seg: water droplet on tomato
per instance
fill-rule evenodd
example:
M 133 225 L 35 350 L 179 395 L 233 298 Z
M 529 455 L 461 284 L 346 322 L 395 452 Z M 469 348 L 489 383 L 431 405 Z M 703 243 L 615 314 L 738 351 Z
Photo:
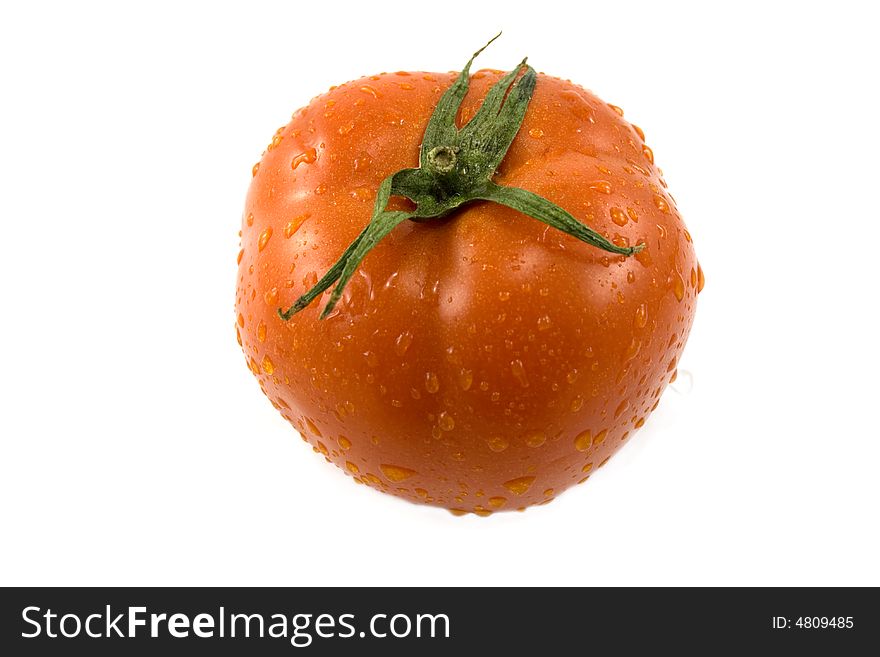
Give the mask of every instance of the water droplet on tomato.
M 577 435 L 574 442 L 575 448 L 579 451 L 587 451 L 592 446 L 593 442 L 592 434 L 590 430 L 585 430 Z
M 271 238 L 273 232 L 271 226 L 264 229 L 261 233 L 258 240 L 258 251 L 262 252 Z
M 583 406 L 584 401 L 582 397 L 578 396 L 571 401 L 570 408 L 571 412 L 576 412 L 580 411 Z
M 274 365 L 268 355 L 265 355 L 261 365 L 264 372 L 268 375 L 273 375 L 275 370 Z
M 620 226 L 624 226 L 628 221 L 628 217 L 623 210 L 617 207 L 610 208 L 610 215 L 612 220 L 616 225 Z
M 541 446 L 545 444 L 546 440 L 546 435 L 542 432 L 537 432 L 528 435 L 525 440 L 527 446 L 532 448 L 536 448 Z
M 624 354 L 624 362 L 627 362 L 635 358 L 638 354 L 640 350 L 642 345 L 641 341 L 635 337 L 633 337 L 629 346 Z
M 651 148 L 645 144 L 642 146 L 642 150 L 643 154 L 648 161 L 652 164 L 654 163 L 654 156 L 653 152 Z
M 463 391 L 467 391 L 471 388 L 473 381 L 473 371 L 462 367 L 458 374 L 458 382 L 459 386 Z
M 315 148 L 310 147 L 302 153 L 295 156 L 291 162 L 291 168 L 295 170 L 299 166 L 302 164 L 310 164 L 315 162 L 317 158 L 317 153 Z
M 503 483 L 503 486 L 516 495 L 521 495 L 527 492 L 534 482 L 536 478 L 535 476 L 524 476 L 509 480 Z
M 669 213 L 670 209 L 667 201 L 661 196 L 655 194 L 653 198 L 655 206 L 663 213 Z
M 647 307 L 645 303 L 641 303 L 637 308 L 635 312 L 634 321 L 634 325 L 638 328 L 645 328 L 647 321 Z
M 387 479 L 395 483 L 401 482 L 406 480 L 418 473 L 414 470 L 390 464 L 380 464 L 380 469 Z
M 702 291 L 705 285 L 705 277 L 703 271 L 701 267 L 698 262 L 697 269 L 697 291 L 698 293 Z
M 440 413 L 438 420 L 438 426 L 444 431 L 448 432 L 453 430 L 455 426 L 455 422 L 453 417 L 445 411 Z
M 511 371 L 514 377 L 524 389 L 529 386 L 529 384 L 524 365 L 521 360 L 517 359 L 511 361 L 510 366 Z
M 491 451 L 498 453 L 505 451 L 509 446 L 509 441 L 504 438 L 500 437 L 492 437 L 487 440 L 487 443 Z
M 368 85 L 363 85 L 358 89 L 362 92 L 370 95 L 374 98 L 378 98 L 380 95 L 374 88 Z
M 502 507 L 506 504 L 507 500 L 506 498 L 499 496 L 494 496 L 487 499 L 487 504 L 492 508 L 498 509 Z
M 257 332 L 257 337 L 260 342 L 264 342 L 266 338 L 267 334 L 267 328 L 264 322 L 260 321 Z
M 413 334 L 409 331 L 405 331 L 399 335 L 395 343 L 395 350 L 398 355 L 402 356 L 406 353 L 413 341 Z
M 284 236 L 288 239 L 296 233 L 307 219 L 310 217 L 309 212 L 298 216 L 288 222 L 283 231 Z
M 243 328 L 245 324 L 245 320 L 243 314 L 239 312 L 237 319 L 238 325 L 242 328 Z
M 552 325 L 552 320 L 547 314 L 537 319 L 537 326 L 539 331 L 545 331 L 550 329 Z
M 538 128 L 533 128 L 529 130 L 529 134 L 532 138 L 539 139 L 543 137 L 544 136 L 544 132 L 542 129 Z
M 436 393 L 439 389 L 440 385 L 439 380 L 436 374 L 432 372 L 427 372 L 425 376 L 425 387 L 428 392 L 432 394 Z
M 609 181 L 602 180 L 599 180 L 588 183 L 588 188 L 601 193 L 608 195 L 612 194 L 612 187 Z
M 685 287 L 684 283 L 680 274 L 677 271 L 672 274 L 673 281 L 672 282 L 673 291 L 676 298 L 679 302 L 683 300 L 685 293 Z

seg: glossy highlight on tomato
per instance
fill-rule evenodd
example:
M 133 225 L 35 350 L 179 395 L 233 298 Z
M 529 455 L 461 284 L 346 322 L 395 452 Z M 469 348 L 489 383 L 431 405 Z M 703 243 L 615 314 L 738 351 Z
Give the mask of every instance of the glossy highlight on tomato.
M 333 88 L 293 114 L 291 122 L 277 131 L 254 171 L 243 217 L 236 301 L 236 331 L 248 365 L 269 400 L 315 450 L 358 483 L 416 502 L 482 515 L 548 502 L 572 485 L 583 482 L 642 427 L 672 379 L 690 330 L 703 277 L 693 245 L 641 130 L 623 119 L 623 112 L 570 81 L 539 74 L 525 118 L 493 179 L 499 185 L 523 188 L 547 198 L 619 247 L 645 246 L 632 257 L 603 251 L 510 208 L 479 200 L 437 220 L 401 222 L 364 257 L 326 319 L 318 319 L 329 290 L 286 322 L 278 314 L 314 287 L 368 223 L 381 181 L 400 169 L 419 166 L 420 145 L 435 106 L 457 76 L 449 73 L 397 72 L 362 78 Z M 470 121 L 502 71 L 482 70 L 474 73 L 456 119 L 459 127 Z M 393 195 L 388 208 L 405 210 L 413 204 Z

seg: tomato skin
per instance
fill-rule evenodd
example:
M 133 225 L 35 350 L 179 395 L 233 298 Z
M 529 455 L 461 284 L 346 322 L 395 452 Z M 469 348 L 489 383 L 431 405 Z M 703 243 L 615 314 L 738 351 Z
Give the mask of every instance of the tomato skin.
M 379 183 L 400 168 L 417 166 L 419 145 L 432 110 L 455 74 L 396 73 L 355 80 L 316 98 L 277 133 L 256 170 L 245 205 L 236 305 L 237 331 L 249 365 L 273 404 L 315 449 L 361 483 L 418 502 L 484 514 L 546 502 L 595 471 L 644 423 L 672 376 L 692 324 L 701 277 L 690 237 L 639 133 L 615 109 L 574 84 L 541 74 L 522 126 L 494 180 L 541 194 L 621 245 L 647 244 L 644 252 L 629 258 L 603 252 L 515 211 L 490 203 L 475 203 L 442 220 L 402 223 L 364 259 L 331 316 L 317 320 L 327 294 L 286 323 L 276 315 L 312 287 L 368 222 Z M 461 122 L 471 118 L 499 72 L 476 72 L 461 110 Z

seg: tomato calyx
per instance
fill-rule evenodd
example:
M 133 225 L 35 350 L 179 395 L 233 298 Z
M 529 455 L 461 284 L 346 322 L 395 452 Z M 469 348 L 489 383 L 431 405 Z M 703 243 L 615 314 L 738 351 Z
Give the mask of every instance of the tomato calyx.
M 371 220 L 338 260 L 311 289 L 286 310 L 278 309 L 278 316 L 286 322 L 331 286 L 336 284 L 319 318 L 324 318 L 333 310 L 350 278 L 368 252 L 404 220 L 425 221 L 445 217 L 464 204 L 479 200 L 490 201 L 507 206 L 605 251 L 626 256 L 639 252 L 645 246 L 621 247 L 585 225 L 563 209 L 545 198 L 523 189 L 498 185 L 492 179 L 520 128 L 537 82 L 537 72 L 524 60 L 490 89 L 475 116 L 460 129 L 455 123 L 458 110 L 469 89 L 470 68 L 474 60 L 499 34 L 473 54 L 453 84 L 441 97 L 427 126 L 420 149 L 419 167 L 403 169 L 386 178 L 379 186 Z M 415 204 L 415 211 L 386 210 L 391 195 L 406 197 Z

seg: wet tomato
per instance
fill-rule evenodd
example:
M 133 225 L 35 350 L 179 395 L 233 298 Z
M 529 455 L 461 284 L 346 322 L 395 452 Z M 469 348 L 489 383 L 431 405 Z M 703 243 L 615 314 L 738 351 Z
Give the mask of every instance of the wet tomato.
M 444 206 L 430 219 L 401 220 L 359 260 L 336 302 L 322 320 L 330 290 L 285 317 L 278 315 L 314 287 L 384 207 L 373 207 L 383 181 L 400 169 L 425 165 L 432 116 L 460 75 L 406 71 L 367 77 L 335 87 L 295 113 L 290 123 L 277 131 L 254 171 L 244 213 L 236 303 L 236 330 L 248 364 L 271 402 L 313 448 L 358 483 L 417 502 L 483 514 L 547 502 L 575 483 L 583 482 L 644 424 L 671 379 L 690 330 L 703 277 L 689 236 L 640 129 L 624 120 L 622 111 L 573 83 L 531 71 L 528 107 L 499 165 L 489 164 L 494 185 L 529 190 L 562 209 L 619 248 L 616 254 L 518 210 L 516 203 L 495 202 L 483 188 L 461 206 Z M 462 127 L 476 115 L 491 88 L 503 80 L 501 71 L 476 72 L 449 120 Z M 397 215 L 451 196 L 435 176 L 430 199 L 392 194 L 385 215 Z M 468 176 L 464 150 L 432 150 L 438 168 L 457 156 L 462 175 Z

